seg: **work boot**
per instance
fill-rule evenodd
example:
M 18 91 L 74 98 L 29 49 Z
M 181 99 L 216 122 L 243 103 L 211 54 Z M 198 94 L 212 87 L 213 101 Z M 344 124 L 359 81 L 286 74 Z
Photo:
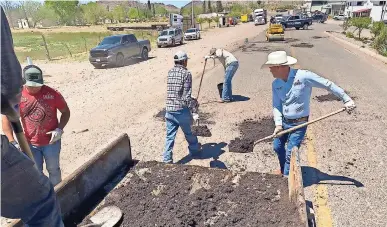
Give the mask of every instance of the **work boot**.
M 270 173 L 270 174 L 277 175 L 282 175 L 282 173 L 280 169 L 276 169 L 278 170 L 275 170 L 271 172 Z

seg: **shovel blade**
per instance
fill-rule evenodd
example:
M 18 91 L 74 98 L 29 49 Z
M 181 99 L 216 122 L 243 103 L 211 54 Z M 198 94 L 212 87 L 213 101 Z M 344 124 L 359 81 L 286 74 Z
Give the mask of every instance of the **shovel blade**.
M 101 226 L 102 227 L 114 227 L 120 220 L 122 216 L 122 211 L 116 206 L 108 206 L 106 207 L 105 207 L 99 211 L 93 216 L 90 219 L 93 223 Z

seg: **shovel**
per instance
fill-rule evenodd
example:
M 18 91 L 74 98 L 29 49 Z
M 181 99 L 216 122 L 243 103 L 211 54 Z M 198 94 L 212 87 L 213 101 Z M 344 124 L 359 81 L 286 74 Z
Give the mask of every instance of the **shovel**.
M 78 227 L 113 227 L 121 220 L 122 216 L 122 211 L 116 206 L 107 206 L 102 209 L 95 214 L 89 219 L 94 223 L 85 225 Z
M 276 134 L 272 135 L 266 137 L 256 141 L 255 143 L 254 141 L 254 147 L 259 143 L 263 141 L 264 141 L 278 137 L 290 132 L 292 132 L 298 129 L 314 123 L 319 121 L 337 114 L 342 112 L 346 110 L 346 108 L 342 108 L 338 110 L 321 117 L 311 121 L 304 123 L 288 129 L 280 132 Z
M 210 131 L 206 125 L 202 126 L 200 126 L 199 122 L 199 118 L 196 123 L 197 123 L 197 126 L 193 126 L 192 129 L 194 133 L 194 135 L 199 136 L 206 137 L 210 137 L 212 135 Z M 199 98 L 202 82 L 204 75 L 205 70 L 207 62 L 207 60 L 206 58 L 203 70 L 200 81 L 198 92 L 196 97 L 197 101 Z

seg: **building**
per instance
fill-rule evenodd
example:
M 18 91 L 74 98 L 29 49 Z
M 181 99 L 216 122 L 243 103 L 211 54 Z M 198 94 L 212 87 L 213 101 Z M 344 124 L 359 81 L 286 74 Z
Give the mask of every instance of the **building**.
M 320 12 L 326 13 L 326 14 L 334 16 L 334 15 L 343 14 L 345 10 L 346 1 L 341 0 L 323 1 L 317 1 L 309 0 L 311 1 L 307 1 L 304 5 L 307 9 L 306 11 L 313 12 L 319 11 Z
M 345 13 L 348 17 L 363 17 L 361 16 L 371 17 L 372 21 L 380 21 L 387 20 L 387 6 L 386 1 L 374 1 L 369 0 L 365 1 L 348 1 L 346 2 Z

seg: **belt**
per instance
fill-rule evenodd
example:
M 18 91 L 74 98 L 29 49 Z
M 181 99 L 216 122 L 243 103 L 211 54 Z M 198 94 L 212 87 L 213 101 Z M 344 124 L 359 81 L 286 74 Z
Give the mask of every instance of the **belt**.
M 309 117 L 310 116 L 305 116 L 307 117 L 296 118 L 298 119 L 293 119 L 283 118 L 284 122 L 292 124 L 292 123 L 307 122 Z

